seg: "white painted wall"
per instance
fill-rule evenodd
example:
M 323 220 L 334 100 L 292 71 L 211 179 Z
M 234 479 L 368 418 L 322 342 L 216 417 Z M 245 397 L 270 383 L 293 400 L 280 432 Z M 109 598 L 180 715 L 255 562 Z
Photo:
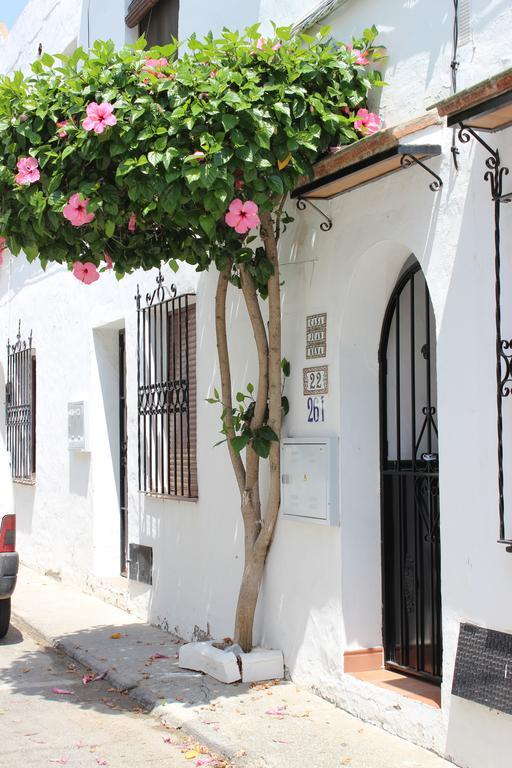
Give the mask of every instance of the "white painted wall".
M 257 640 L 282 649 L 292 677 L 355 713 L 405 737 L 450 756 L 466 768 L 507 767 L 511 718 L 450 696 L 459 621 L 464 620 L 510 632 L 512 621 L 508 587 L 512 576 L 512 559 L 496 541 L 498 529 L 495 414 L 492 207 L 483 177 L 485 152 L 473 144 L 460 146 L 461 171 L 454 173 L 450 155 L 451 131 L 439 125 L 410 140 L 442 144 L 442 157 L 428 162 L 445 180 L 441 194 L 431 194 L 425 172 L 415 167 L 321 205 L 334 219 L 334 228 L 324 235 L 315 212 L 297 213 L 281 244 L 284 308 L 283 353 L 293 364 L 287 390 L 292 408 L 284 429 L 290 436 L 325 435 L 340 436 L 340 527 L 330 528 L 280 519 L 258 609 Z M 56 570 L 82 584 L 118 574 L 118 491 L 115 387 L 118 328 L 126 328 L 128 398 L 129 540 L 154 547 L 154 588 L 129 584 L 132 609 L 187 638 L 207 631 L 216 636 L 230 635 L 242 560 L 242 529 L 235 486 L 224 448 L 213 448 L 219 429 L 218 411 L 203 401 L 218 383 L 213 324 L 214 273 L 198 276 L 186 268 L 176 278 L 181 292 L 198 288 L 198 502 L 170 502 L 142 496 L 137 490 L 136 353 L 135 289 L 138 281 L 143 295 L 154 286 L 155 272 L 137 274 L 118 283 L 108 273 L 92 286 L 82 286 L 64 269 L 52 266 L 45 273 L 22 260 L 6 260 L 0 271 L 0 339 L 15 335 L 19 316 L 26 331 L 33 329 L 38 363 L 38 470 L 35 488 L 14 486 L 13 501 L 17 513 L 21 557 L 40 568 Z M 443 707 L 440 712 L 343 675 L 343 651 L 381 644 L 380 495 L 377 351 L 385 308 L 399 273 L 412 252 L 420 262 L 428 281 L 437 325 L 444 657 Z M 449 93 L 451 48 L 451 4 L 438 1 L 352 0 L 331 18 L 337 36 L 345 38 L 375 21 L 390 54 L 381 106 L 387 124 L 422 114 L 428 105 Z M 512 13 L 509 2 L 474 0 L 473 39 L 461 50 L 460 87 L 501 70 L 510 60 L 510 43 L 502 30 L 509 29 Z M 180 34 L 248 23 L 257 18 L 294 21 L 310 8 L 303 0 L 207 6 L 195 0 L 181 0 Z M 325 424 L 309 425 L 302 388 L 306 315 L 327 311 L 329 384 Z M 230 305 L 235 388 L 254 379 L 254 359 L 248 342 L 249 326 L 238 296 L 232 291 Z M 88 398 L 94 434 L 90 455 L 70 456 L 66 446 L 66 403 Z M 111 3 L 108 18 L 91 4 L 92 35 L 126 40 L 122 4 Z M 512 282 L 512 212 L 503 207 L 504 287 Z M 487 137 L 512 167 L 511 130 Z M 504 336 L 510 336 L 512 305 L 504 288 Z M 505 403 L 505 435 L 512 434 L 512 413 Z M 0 477 L 6 473 L 0 418 Z M 0 50 L 0 68 L 5 72 L 11 60 Z M 512 440 L 505 461 L 509 487 Z M 512 500 L 506 514 L 512 531 Z M 84 15 L 78 39 L 84 41 Z
M 37 58 L 40 43 L 44 52 L 51 53 L 72 52 L 76 46 L 80 21 L 80 0 L 29 0 L 5 40 L 0 37 L 0 71 L 5 74 L 10 74 L 17 70 L 28 71 L 31 63 Z

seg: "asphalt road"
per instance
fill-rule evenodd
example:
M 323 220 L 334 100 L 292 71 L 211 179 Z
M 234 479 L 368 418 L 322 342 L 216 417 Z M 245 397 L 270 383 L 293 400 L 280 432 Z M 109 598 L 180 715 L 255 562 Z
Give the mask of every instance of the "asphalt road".
M 11 625 L 9 632 L 0 642 L 0 766 L 12 768 L 49 768 L 56 765 L 66 765 L 70 768 L 95 768 L 99 765 L 114 768 L 132 768 L 158 766 L 162 768 L 190 768 L 197 765 L 207 765 L 211 768 L 227 768 L 228 763 L 202 752 L 200 747 L 175 730 L 163 726 L 137 706 L 127 695 L 111 687 L 109 683 L 99 680 L 84 685 L 82 678 L 88 671 L 60 652 L 46 646 L 44 642 L 25 630 Z M 58 694 L 54 689 L 72 692 Z

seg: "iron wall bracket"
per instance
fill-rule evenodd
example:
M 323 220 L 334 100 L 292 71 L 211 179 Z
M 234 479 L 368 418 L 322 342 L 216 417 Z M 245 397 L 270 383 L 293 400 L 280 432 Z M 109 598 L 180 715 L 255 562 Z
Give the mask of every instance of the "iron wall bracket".
M 424 163 L 412 154 L 403 154 L 400 161 L 401 167 L 410 167 L 414 164 L 419 166 L 432 176 L 435 178 L 429 185 L 429 189 L 434 192 L 440 191 L 443 185 L 443 182 L 440 176 L 433 171 Z
M 333 223 L 332 219 L 325 214 L 318 206 L 313 203 L 307 198 L 298 197 L 297 202 L 297 206 L 298 210 L 303 211 L 305 210 L 307 205 L 311 206 L 321 217 L 323 217 L 324 221 L 320 223 L 320 229 L 325 232 L 330 231 L 333 227 Z

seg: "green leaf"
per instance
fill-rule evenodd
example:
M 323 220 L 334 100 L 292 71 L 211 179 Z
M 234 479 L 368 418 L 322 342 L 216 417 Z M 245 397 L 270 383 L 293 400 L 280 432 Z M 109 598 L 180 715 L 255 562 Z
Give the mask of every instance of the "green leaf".
M 233 438 L 231 438 L 230 442 L 235 451 L 239 453 L 246 447 L 249 442 L 250 438 L 250 433 L 245 433 L 245 432 L 240 435 Z
M 200 224 L 205 233 L 209 236 L 210 239 L 213 239 L 216 229 L 216 222 L 214 218 L 210 216 L 206 215 L 200 215 L 199 220 Z
M 290 375 L 290 362 L 285 358 L 284 357 L 281 361 L 281 368 L 283 373 L 286 378 Z
M 257 432 L 257 436 L 265 440 L 270 441 L 278 441 L 279 439 L 274 431 L 267 425 L 260 428 Z
M 256 454 L 262 458 L 268 458 L 270 450 L 270 442 L 260 437 L 255 436 L 251 442 L 252 447 Z
M 254 391 L 254 387 L 252 383 L 248 383 L 247 386 L 247 390 L 249 394 L 252 394 Z
M 108 238 L 112 237 L 115 231 L 115 222 L 111 220 L 107 220 L 105 223 L 105 233 Z
M 221 121 L 223 126 L 226 131 L 230 131 L 239 123 L 239 119 L 237 116 L 229 114 L 221 114 Z
M 272 175 L 268 177 L 268 183 L 271 190 L 275 193 L 281 196 L 284 194 L 284 186 L 283 181 L 281 177 L 277 175 Z

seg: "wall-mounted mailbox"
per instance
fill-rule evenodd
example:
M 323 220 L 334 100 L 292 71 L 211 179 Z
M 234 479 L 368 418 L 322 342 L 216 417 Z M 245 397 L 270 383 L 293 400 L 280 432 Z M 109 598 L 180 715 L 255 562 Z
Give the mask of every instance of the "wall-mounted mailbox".
M 283 517 L 332 526 L 339 525 L 338 471 L 338 438 L 283 438 L 281 445 L 281 510 Z
M 86 410 L 86 405 L 84 401 L 68 402 L 68 449 L 71 451 L 78 451 L 87 452 L 89 449 L 87 443 Z

